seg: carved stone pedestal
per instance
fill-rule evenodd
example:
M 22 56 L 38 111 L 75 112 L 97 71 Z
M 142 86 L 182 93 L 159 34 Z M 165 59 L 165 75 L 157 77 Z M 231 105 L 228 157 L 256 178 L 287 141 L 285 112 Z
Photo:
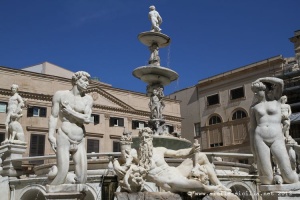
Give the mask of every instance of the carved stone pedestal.
M 51 200 L 49 199 L 62 200 L 83 200 L 86 195 L 87 190 L 88 192 L 88 187 L 84 184 L 63 184 L 61 185 L 46 185 L 46 191 L 45 198 Z
M 181 196 L 178 194 L 176 194 L 168 192 L 143 192 L 133 193 L 121 192 L 117 192 L 116 191 L 115 196 L 117 199 L 118 200 L 155 200 L 159 199 L 168 200 L 182 200 Z
M 191 197 L 186 194 L 187 193 L 176 194 L 169 192 L 143 192 L 133 193 L 121 192 L 117 192 L 116 191 L 115 196 L 118 200 L 168 200 L 239 200 L 240 198 L 235 195 L 231 193 L 226 192 L 224 193 L 217 193 L 207 194 Z
M 296 182 L 298 183 L 291 184 L 273 185 L 261 185 L 260 188 L 260 196 L 261 196 L 263 200 L 293 200 L 300 199 L 300 182 Z
M 15 177 L 19 176 L 23 174 L 22 167 L 22 161 L 14 161 L 11 159 L 18 159 L 22 158 L 22 154 L 25 153 L 27 146 L 26 144 L 17 144 L 10 143 L 0 146 L 0 155 L 2 155 L 2 170 L 0 173 L 3 176 Z

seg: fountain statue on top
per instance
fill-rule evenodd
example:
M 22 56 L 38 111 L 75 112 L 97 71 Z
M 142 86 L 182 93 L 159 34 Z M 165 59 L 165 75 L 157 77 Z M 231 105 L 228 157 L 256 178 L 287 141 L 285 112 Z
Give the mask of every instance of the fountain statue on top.
M 150 115 L 149 125 L 154 132 L 154 135 L 162 135 L 167 134 L 165 120 L 162 113 L 165 106 L 163 99 L 164 95 L 163 91 L 165 86 L 178 79 L 178 74 L 174 71 L 170 69 L 160 66 L 159 48 L 167 47 L 171 41 L 170 37 L 162 33 L 160 26 L 162 22 L 162 19 L 159 13 L 155 10 L 155 6 L 150 6 L 150 11 L 148 15 L 152 26 L 150 31 L 143 32 L 138 35 L 139 41 L 148 47 L 150 51 L 150 58 L 148 62 L 149 66 L 144 66 L 137 68 L 133 71 L 133 75 L 138 78 L 147 83 L 147 94 L 150 98 L 149 106 L 151 114 Z

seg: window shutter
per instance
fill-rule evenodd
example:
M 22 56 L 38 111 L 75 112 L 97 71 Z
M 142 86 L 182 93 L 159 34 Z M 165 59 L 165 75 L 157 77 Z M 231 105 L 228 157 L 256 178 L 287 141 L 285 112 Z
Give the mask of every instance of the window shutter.
M 27 117 L 32 117 L 33 115 L 33 107 L 28 107 L 27 112 Z
M 94 115 L 94 124 L 99 124 L 100 120 L 99 119 L 99 115 Z
M 114 118 L 110 118 L 110 126 L 114 126 Z
M 119 120 L 118 126 L 122 126 L 123 128 L 124 124 L 124 120 L 125 119 L 121 118 Z
M 45 108 L 40 108 L 40 117 L 46 117 L 47 109 Z

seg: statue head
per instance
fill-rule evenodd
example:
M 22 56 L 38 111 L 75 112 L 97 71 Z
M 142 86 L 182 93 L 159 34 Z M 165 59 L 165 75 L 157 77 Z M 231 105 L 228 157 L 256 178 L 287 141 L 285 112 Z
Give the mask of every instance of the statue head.
M 260 101 L 265 98 L 266 98 L 266 92 L 267 88 L 265 84 L 264 83 L 259 81 L 254 81 L 256 82 L 253 82 L 251 86 L 251 90 L 253 91 L 256 98 Z
M 14 93 L 18 92 L 19 86 L 16 84 L 12 84 L 11 89 L 12 92 Z
M 252 82 L 251 89 L 253 92 L 264 91 L 266 90 L 266 85 L 263 83 L 259 81 L 254 81 L 256 82 Z
M 72 84 L 73 86 L 76 85 L 80 88 L 78 89 L 83 89 L 83 90 L 87 89 L 88 85 L 89 85 L 90 75 L 89 73 L 83 71 L 79 71 L 75 73 L 74 73 L 72 77 Z
M 138 154 L 139 161 L 139 165 L 147 170 L 149 170 L 151 166 L 152 159 L 153 153 L 153 142 L 152 144 L 153 136 L 153 131 L 148 127 L 144 128 L 139 131 L 140 144 Z
M 280 100 L 281 103 L 284 104 L 287 102 L 287 96 L 285 95 L 281 97 Z
M 152 11 L 153 10 L 155 10 L 155 6 L 153 5 L 152 5 L 148 8 Z

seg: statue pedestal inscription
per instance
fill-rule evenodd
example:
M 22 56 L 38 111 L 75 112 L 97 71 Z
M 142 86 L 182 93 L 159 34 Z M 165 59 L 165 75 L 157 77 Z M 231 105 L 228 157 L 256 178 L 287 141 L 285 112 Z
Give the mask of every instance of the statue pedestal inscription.
M 2 176 L 6 176 L 15 177 L 19 176 L 23 174 L 22 165 L 22 161 L 14 161 L 11 159 L 17 159 L 22 158 L 22 154 L 25 153 L 27 146 L 28 145 L 24 145 L 18 144 L 9 143 L 1 146 L 0 147 L 0 155 L 2 155 L 2 161 L 3 159 L 2 167 L 2 171 L 0 172 Z

